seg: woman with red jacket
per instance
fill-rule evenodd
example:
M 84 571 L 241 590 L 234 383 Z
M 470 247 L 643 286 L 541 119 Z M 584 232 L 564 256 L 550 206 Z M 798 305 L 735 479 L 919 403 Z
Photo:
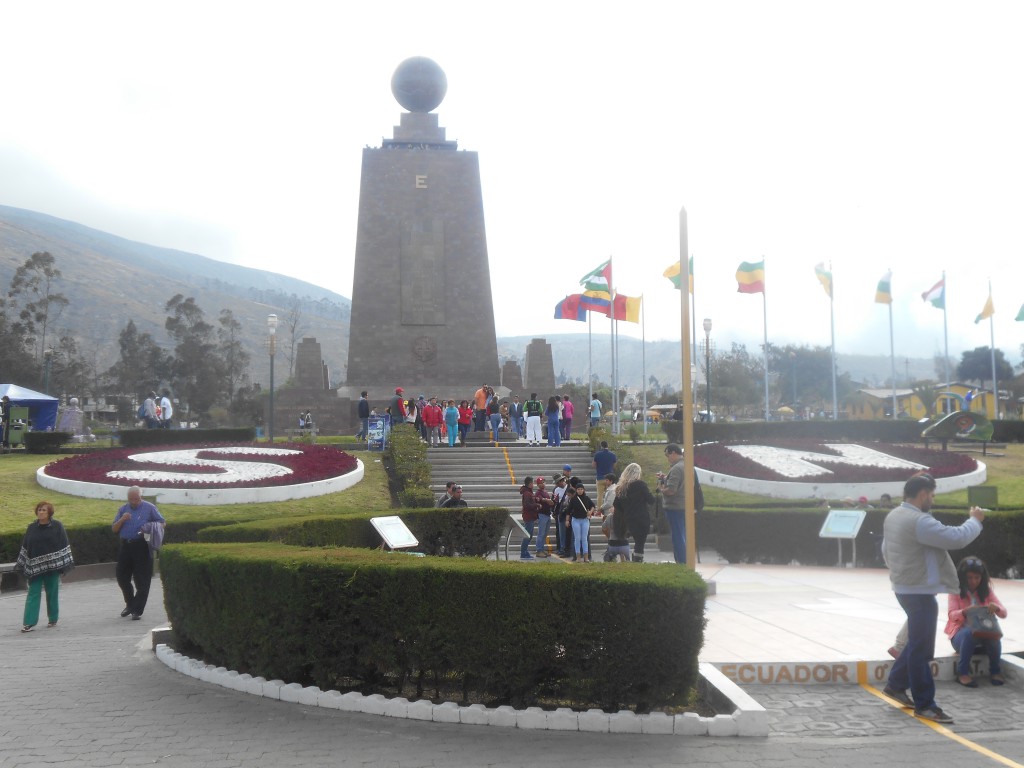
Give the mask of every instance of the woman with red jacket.
M 997 638 L 976 638 L 970 627 L 966 625 L 966 611 L 974 607 L 986 607 L 989 613 L 1005 620 L 1007 612 L 992 590 L 986 566 L 979 557 L 967 557 L 960 561 L 957 569 L 960 585 L 960 594 L 950 594 L 948 598 L 948 621 L 945 632 L 960 655 L 957 667 L 957 682 L 964 687 L 976 688 L 978 684 L 970 675 L 971 660 L 975 649 L 978 645 L 983 646 L 988 656 L 990 665 L 990 683 L 1000 687 L 1005 681 L 1001 674 L 1001 640 Z
M 466 436 L 473 421 L 474 417 L 474 411 L 467 400 L 463 399 L 460 403 L 458 409 L 459 414 L 458 421 L 458 427 L 460 443 L 464 448 L 466 442 Z

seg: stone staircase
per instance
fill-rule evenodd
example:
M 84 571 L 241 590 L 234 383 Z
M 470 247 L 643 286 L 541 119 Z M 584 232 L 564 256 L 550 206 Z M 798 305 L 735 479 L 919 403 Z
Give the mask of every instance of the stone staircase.
M 500 433 L 498 446 L 482 437 L 484 433 L 470 433 L 466 446 L 428 448 L 427 458 L 432 470 L 432 489 L 436 498 L 443 494 L 446 482 L 453 481 L 463 486 L 463 498 L 471 506 L 491 506 L 504 507 L 516 513 L 521 510 L 519 488 L 526 476 L 546 476 L 548 491 L 553 489 L 552 476 L 560 472 L 565 464 L 573 466 L 573 473 L 582 479 L 591 498 L 596 501 L 597 497 L 592 457 L 587 443 L 567 442 L 558 447 L 530 446 L 510 433 Z

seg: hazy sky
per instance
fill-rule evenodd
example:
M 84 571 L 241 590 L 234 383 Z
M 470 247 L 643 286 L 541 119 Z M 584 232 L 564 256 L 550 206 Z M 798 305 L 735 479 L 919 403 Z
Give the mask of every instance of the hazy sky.
M 735 293 L 737 264 L 766 258 L 768 336 L 773 343 L 829 344 L 829 303 L 813 272 L 816 262 L 833 264 L 837 352 L 889 354 L 889 308 L 874 303 L 875 285 L 891 267 L 896 356 L 929 356 L 942 350 L 942 313 L 920 299 L 946 269 L 950 353 L 989 344 L 989 323 L 974 324 L 993 281 L 996 343 L 1015 365 L 1021 360 L 1024 244 L 1024 109 L 1022 99 L 1024 4 L 1017 2 L 660 2 L 456 3 L 66 2 L 0 2 L 0 204 L 37 210 L 141 241 L 300 277 L 351 297 L 361 151 L 390 137 L 402 110 L 390 93 L 391 73 L 407 56 L 429 55 L 447 72 L 449 93 L 437 111 L 450 139 L 479 154 L 498 335 L 584 332 L 585 324 L 551 320 L 554 306 L 587 272 L 612 255 L 619 290 L 646 298 L 646 338 L 679 338 L 678 294 L 660 273 L 679 256 L 678 210 L 686 207 L 696 276 L 698 318 L 712 317 L 715 344 L 761 343 L 762 298 Z M 640 327 L 622 323 L 622 333 L 640 337 Z M 595 330 L 607 333 L 607 320 L 595 318 Z

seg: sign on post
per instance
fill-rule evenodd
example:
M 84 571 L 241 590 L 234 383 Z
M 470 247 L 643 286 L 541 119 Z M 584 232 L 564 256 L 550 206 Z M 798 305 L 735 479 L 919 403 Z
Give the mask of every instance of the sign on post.
M 837 540 L 838 552 L 838 567 L 842 567 L 842 540 L 847 539 L 852 540 L 852 565 L 856 566 L 856 538 L 866 516 L 866 511 L 859 509 L 831 509 L 828 514 L 819 533 L 819 538 L 833 538 Z

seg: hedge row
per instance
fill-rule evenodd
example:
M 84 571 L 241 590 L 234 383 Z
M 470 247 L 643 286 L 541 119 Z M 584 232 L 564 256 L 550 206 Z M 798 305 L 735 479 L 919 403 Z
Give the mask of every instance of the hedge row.
M 25 452 L 35 454 L 59 453 L 62 445 L 69 442 L 72 438 L 72 434 L 67 432 L 28 432 L 24 434 Z
M 410 425 L 398 424 L 389 433 L 387 446 L 383 454 L 383 462 L 388 475 L 390 488 L 393 496 L 403 508 L 432 507 L 436 503 L 431 487 L 431 469 L 427 459 L 427 445 L 422 441 L 418 430 Z
M 811 438 L 829 441 L 849 440 L 853 441 L 920 442 L 923 425 L 913 420 L 845 420 L 835 421 L 818 419 L 805 421 L 779 422 L 694 422 L 693 429 L 695 443 L 712 441 Z M 993 421 L 993 442 L 1024 442 L 1024 421 Z M 670 442 L 682 443 L 682 421 L 663 420 L 660 424 Z
M 369 520 L 380 513 L 363 512 L 332 516 L 315 516 L 292 518 L 286 520 L 268 519 L 205 528 L 198 533 L 198 541 L 208 543 L 251 542 L 275 542 L 304 547 L 324 546 L 339 547 L 374 548 L 381 545 L 381 539 Z M 508 511 L 500 508 L 471 508 L 437 509 L 398 509 L 391 513 L 401 517 L 420 543 L 413 551 L 431 555 L 483 556 L 493 551 L 508 521 Z
M 697 516 L 697 539 L 701 547 L 712 548 L 731 563 L 750 563 L 820 565 L 834 565 L 837 561 L 837 545 L 835 539 L 821 539 L 818 535 L 827 513 L 820 510 L 762 512 L 744 509 L 706 510 Z M 969 554 L 981 557 L 993 575 L 1016 579 L 1024 570 L 1024 514 L 993 512 L 987 514 L 981 535 L 966 549 L 949 553 L 955 561 Z M 879 548 L 886 510 L 869 510 L 857 538 L 858 565 L 870 567 L 884 567 Z M 936 518 L 947 525 L 961 525 L 967 517 L 966 511 L 933 510 Z M 844 543 L 844 559 L 849 560 L 851 548 L 850 543 Z
M 127 429 L 120 432 L 120 443 L 122 447 L 143 447 L 159 445 L 195 444 L 232 442 L 241 443 L 252 443 L 255 439 L 255 427 L 243 428 L 185 429 Z
M 167 613 L 186 652 L 199 648 L 208 661 L 255 675 L 344 691 L 393 692 L 412 698 L 529 706 L 649 710 L 687 704 L 697 680 L 697 656 L 703 640 L 705 583 L 690 569 L 609 564 L 599 567 L 533 567 L 468 558 L 423 558 L 355 549 L 306 549 L 278 544 L 175 545 L 164 549 L 161 568 Z

